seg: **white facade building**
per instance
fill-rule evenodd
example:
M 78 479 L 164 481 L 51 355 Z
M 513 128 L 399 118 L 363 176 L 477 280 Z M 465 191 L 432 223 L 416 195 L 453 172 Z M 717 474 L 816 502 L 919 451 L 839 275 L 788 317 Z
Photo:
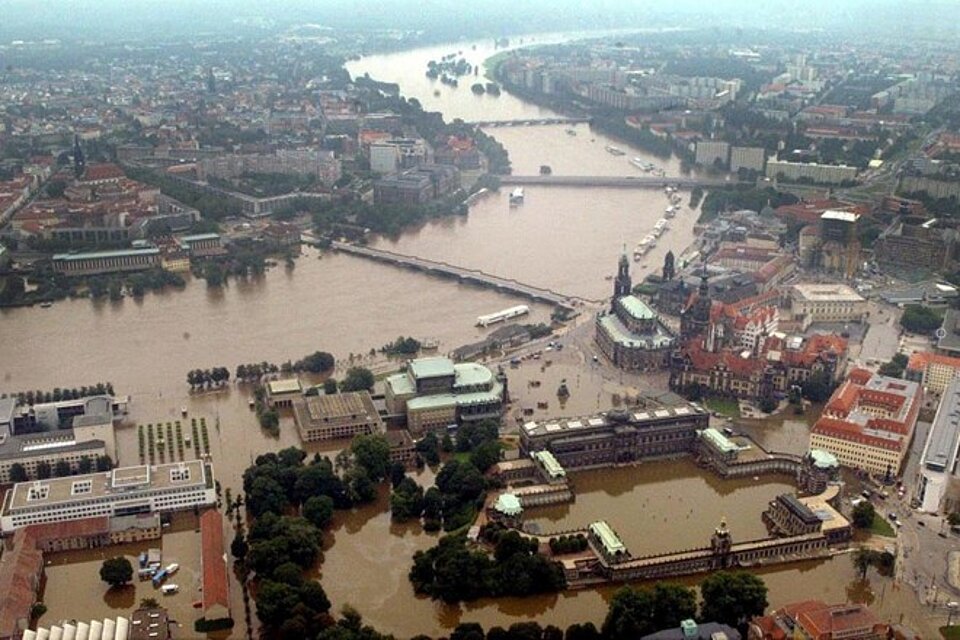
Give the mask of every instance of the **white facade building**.
M 0 532 L 6 534 L 18 528 L 35 524 L 66 521 L 99 516 L 120 516 L 144 513 L 177 511 L 216 504 L 216 496 L 212 464 L 198 460 L 150 466 L 121 467 L 108 472 L 19 483 L 7 491 L 0 509 Z

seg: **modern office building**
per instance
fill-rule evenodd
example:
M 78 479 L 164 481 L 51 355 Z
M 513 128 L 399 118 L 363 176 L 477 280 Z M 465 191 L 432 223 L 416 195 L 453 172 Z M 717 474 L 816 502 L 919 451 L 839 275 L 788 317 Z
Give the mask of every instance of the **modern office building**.
M 413 360 L 408 364 L 405 372 L 388 377 L 385 381 L 385 400 L 388 411 L 395 415 L 405 415 L 408 428 L 416 437 L 426 432 L 455 427 L 464 422 L 488 419 L 500 420 L 506 392 L 506 378 L 477 363 L 456 363 L 445 357 L 433 357 Z
M 769 160 L 766 166 L 766 177 L 790 182 L 807 180 L 814 183 L 825 184 L 841 184 L 855 181 L 859 170 L 855 167 L 843 165 L 831 165 L 814 163 L 792 162 L 777 160 Z
M 5 494 L 0 513 L 0 532 L 7 534 L 19 528 L 35 524 L 66 521 L 99 516 L 115 516 L 174 511 L 216 504 L 216 497 L 212 465 L 199 460 L 149 466 L 120 467 L 107 472 L 17 483 Z
M 351 438 L 357 435 L 383 432 L 384 424 L 368 391 L 360 391 L 325 395 L 320 395 L 301 397 L 292 400 L 293 412 L 301 437 L 304 442 L 346 438 Z
M 747 170 L 763 173 L 766 161 L 766 150 L 762 147 L 741 147 L 733 146 L 730 151 L 730 171 L 736 173 L 741 168 Z
M 726 167 L 730 159 L 730 143 L 719 141 L 701 140 L 696 143 L 695 159 L 695 163 L 699 165 L 713 166 L 718 163 L 723 166 Z
M 68 464 L 72 473 L 78 472 L 83 459 L 86 458 L 92 467 L 98 457 L 108 455 L 105 440 L 93 438 L 85 438 L 82 431 L 78 434 L 72 430 L 58 432 L 51 432 L 0 437 L 0 483 L 9 483 L 13 481 L 11 470 L 18 464 L 28 479 L 37 479 L 38 469 L 44 467 L 49 471 L 55 470 L 58 463 L 64 462 Z
M 953 508 L 958 499 L 955 495 L 949 506 L 945 504 L 951 484 L 956 478 L 957 464 L 960 453 L 960 380 L 954 378 L 945 389 L 925 444 L 917 473 L 916 496 L 922 510 L 931 513 L 938 513 L 942 509 Z
M 707 428 L 710 414 L 698 405 L 690 403 L 676 406 L 638 411 L 615 410 L 593 416 L 565 419 L 554 419 L 524 424 L 520 432 L 522 452 L 529 455 L 539 451 L 549 451 L 563 468 L 609 465 L 647 459 L 684 455 L 691 451 L 697 438 L 697 431 Z
M 872 474 L 895 476 L 899 473 L 913 437 L 914 429 L 922 402 L 922 390 L 917 383 L 879 375 L 863 369 L 854 369 L 843 384 L 835 391 L 811 431 L 810 448 L 822 449 L 831 453 L 845 466 L 866 471 Z

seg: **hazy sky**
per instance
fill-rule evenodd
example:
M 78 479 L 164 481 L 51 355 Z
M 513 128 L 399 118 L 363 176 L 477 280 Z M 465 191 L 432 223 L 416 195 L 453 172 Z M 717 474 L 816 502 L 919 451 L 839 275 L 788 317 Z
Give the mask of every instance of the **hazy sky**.
M 848 24 L 852 29 L 888 24 L 896 26 L 943 25 L 960 20 L 960 0 L 657 0 L 311 0 L 0 0 L 0 42 L 44 37 L 131 38 L 197 33 L 206 31 L 227 32 L 237 29 L 235 18 L 262 17 L 281 27 L 303 21 L 318 22 L 337 28 L 379 28 L 422 29 L 460 35 L 502 34 L 565 29 L 659 26 L 652 23 L 669 18 L 679 26 L 705 26 L 702 19 L 683 25 L 683 15 L 710 13 L 717 23 L 801 29 Z

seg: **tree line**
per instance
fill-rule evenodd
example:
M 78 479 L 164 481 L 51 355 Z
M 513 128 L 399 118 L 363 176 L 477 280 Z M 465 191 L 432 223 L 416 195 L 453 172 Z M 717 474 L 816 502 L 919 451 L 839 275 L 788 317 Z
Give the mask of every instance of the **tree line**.
M 8 397 L 15 397 L 20 405 L 30 405 L 78 399 L 96 395 L 114 395 L 114 388 L 111 382 L 100 382 L 93 385 L 85 385 L 78 388 L 57 388 L 47 391 L 38 390 L 32 391 L 22 391 L 13 393 Z M 9 394 L 3 393 L 0 398 L 7 398 Z
M 495 523 L 482 527 L 481 536 L 493 549 L 493 554 L 469 546 L 464 533 L 443 536 L 434 548 L 416 552 L 409 576 L 416 592 L 450 603 L 473 600 L 481 597 L 520 596 L 560 591 L 567 586 L 562 567 L 539 552 L 539 543 L 536 539 L 523 536 L 518 532 Z
M 384 479 L 389 471 L 389 444 L 381 435 L 355 437 L 349 449 L 337 456 L 336 463 L 317 454 L 307 463 L 305 451 L 293 447 L 260 456 L 243 474 L 244 502 L 254 521 L 248 533 L 238 530 L 230 547 L 243 580 L 254 579 L 257 584 L 254 597 L 258 617 L 265 626 L 265 637 L 316 637 L 335 623 L 329 614 L 330 603 L 319 582 L 305 577 L 303 572 L 314 567 L 322 555 L 322 533 L 331 522 L 335 509 L 344 509 L 373 500 L 376 496 L 376 484 Z
M 10 482 L 23 482 L 33 479 L 48 479 L 54 477 L 66 477 L 78 474 L 88 474 L 94 472 L 102 472 L 111 470 L 113 466 L 111 459 L 107 455 L 95 456 L 88 456 L 84 455 L 78 461 L 75 469 L 67 460 L 59 460 L 53 465 L 45 461 L 38 461 L 35 468 L 35 478 L 31 478 L 23 464 L 16 462 L 11 465 L 9 472 Z

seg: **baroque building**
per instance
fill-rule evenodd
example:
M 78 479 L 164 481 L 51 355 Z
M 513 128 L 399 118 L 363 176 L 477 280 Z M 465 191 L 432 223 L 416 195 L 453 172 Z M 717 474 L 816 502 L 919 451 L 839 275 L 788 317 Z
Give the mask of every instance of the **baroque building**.
M 620 368 L 634 370 L 650 370 L 666 367 L 675 344 L 675 337 L 661 321 L 658 314 L 642 300 L 632 294 L 632 282 L 629 271 L 629 262 L 625 251 L 620 259 L 609 311 L 601 311 L 596 318 L 596 343 L 601 352 Z

